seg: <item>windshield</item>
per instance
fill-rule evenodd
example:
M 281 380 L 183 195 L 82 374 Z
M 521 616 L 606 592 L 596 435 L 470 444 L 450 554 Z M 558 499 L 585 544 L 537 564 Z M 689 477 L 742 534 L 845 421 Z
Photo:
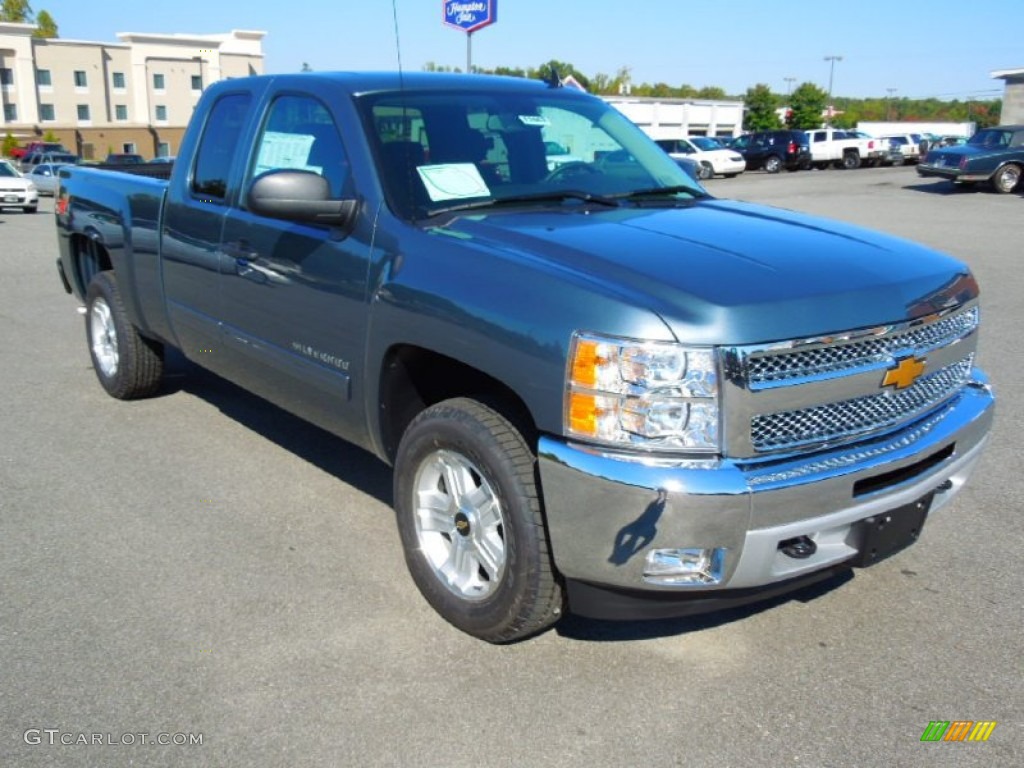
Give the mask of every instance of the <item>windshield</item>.
M 602 204 L 642 191 L 636 199 L 650 205 L 658 196 L 650 191 L 664 189 L 664 198 L 704 197 L 705 191 L 636 126 L 604 101 L 568 88 L 540 89 L 524 81 L 524 88 L 471 91 L 442 90 L 368 94 L 357 99 L 363 120 L 376 140 L 378 167 L 390 207 L 403 218 L 420 219 L 445 211 L 515 205 L 587 204 L 601 198 Z
M 20 175 L 10 164 L 5 161 L 0 160 L 0 177 L 15 177 Z
M 707 151 L 719 150 L 724 147 L 719 142 L 712 138 L 706 137 L 693 137 L 689 140 L 695 145 L 702 150 Z

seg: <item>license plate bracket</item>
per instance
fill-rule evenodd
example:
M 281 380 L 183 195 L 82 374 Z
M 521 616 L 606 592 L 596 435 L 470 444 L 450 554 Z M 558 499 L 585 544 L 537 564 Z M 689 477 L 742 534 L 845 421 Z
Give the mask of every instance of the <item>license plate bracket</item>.
M 19 199 L 17 195 L 4 195 L 4 202 L 13 203 L 19 202 Z
M 911 503 L 875 515 L 860 521 L 853 526 L 851 543 L 858 548 L 858 554 L 851 560 L 854 567 L 868 567 L 898 552 L 914 543 L 920 534 L 928 514 L 934 493 L 930 493 Z

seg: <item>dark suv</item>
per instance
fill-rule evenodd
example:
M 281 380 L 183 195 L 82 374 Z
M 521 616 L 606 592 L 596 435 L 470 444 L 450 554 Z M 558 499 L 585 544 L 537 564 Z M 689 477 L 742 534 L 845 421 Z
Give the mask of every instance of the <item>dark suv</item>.
M 774 130 L 770 131 L 760 131 L 740 136 L 731 143 L 730 147 L 740 153 L 745 158 L 748 171 L 762 168 L 769 173 L 777 173 L 783 168 L 792 171 L 811 167 L 811 154 L 808 137 L 803 131 L 791 130 Z

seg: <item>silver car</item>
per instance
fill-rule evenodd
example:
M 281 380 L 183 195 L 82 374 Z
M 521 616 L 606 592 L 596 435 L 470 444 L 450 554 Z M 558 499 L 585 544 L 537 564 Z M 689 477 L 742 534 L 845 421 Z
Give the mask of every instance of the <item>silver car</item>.
M 33 168 L 26 176 L 36 187 L 41 195 L 46 195 L 55 196 L 57 192 L 59 184 L 59 169 L 66 164 L 50 163 L 41 163 Z

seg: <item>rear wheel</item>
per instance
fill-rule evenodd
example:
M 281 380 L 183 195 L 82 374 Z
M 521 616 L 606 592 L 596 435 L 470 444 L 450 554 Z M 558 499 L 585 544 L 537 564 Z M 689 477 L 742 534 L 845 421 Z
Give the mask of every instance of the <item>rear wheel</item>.
M 159 343 L 142 337 L 129 320 L 121 297 L 116 279 L 110 270 L 95 275 L 90 282 L 86 297 L 86 331 L 93 367 L 102 386 L 112 397 L 127 400 L 147 397 L 155 394 L 161 383 L 163 372 L 163 347 Z
M 842 167 L 847 170 L 859 168 L 861 164 L 861 159 L 859 153 L 855 152 L 847 152 L 843 154 Z
M 492 643 L 510 642 L 538 633 L 558 620 L 562 612 L 562 589 L 555 576 L 535 477 L 536 459 L 519 430 L 501 414 L 476 400 L 456 398 L 429 407 L 416 417 L 403 435 L 395 464 L 395 509 L 407 565 L 419 590 L 434 609 L 450 623 L 469 634 Z
M 765 172 L 772 174 L 777 173 L 781 170 L 783 164 L 781 158 L 776 155 L 772 155 L 765 159 L 763 166 Z
M 1011 163 L 999 169 L 992 178 L 992 185 L 996 192 L 1005 194 L 1013 191 L 1019 183 L 1021 178 L 1021 166 Z

